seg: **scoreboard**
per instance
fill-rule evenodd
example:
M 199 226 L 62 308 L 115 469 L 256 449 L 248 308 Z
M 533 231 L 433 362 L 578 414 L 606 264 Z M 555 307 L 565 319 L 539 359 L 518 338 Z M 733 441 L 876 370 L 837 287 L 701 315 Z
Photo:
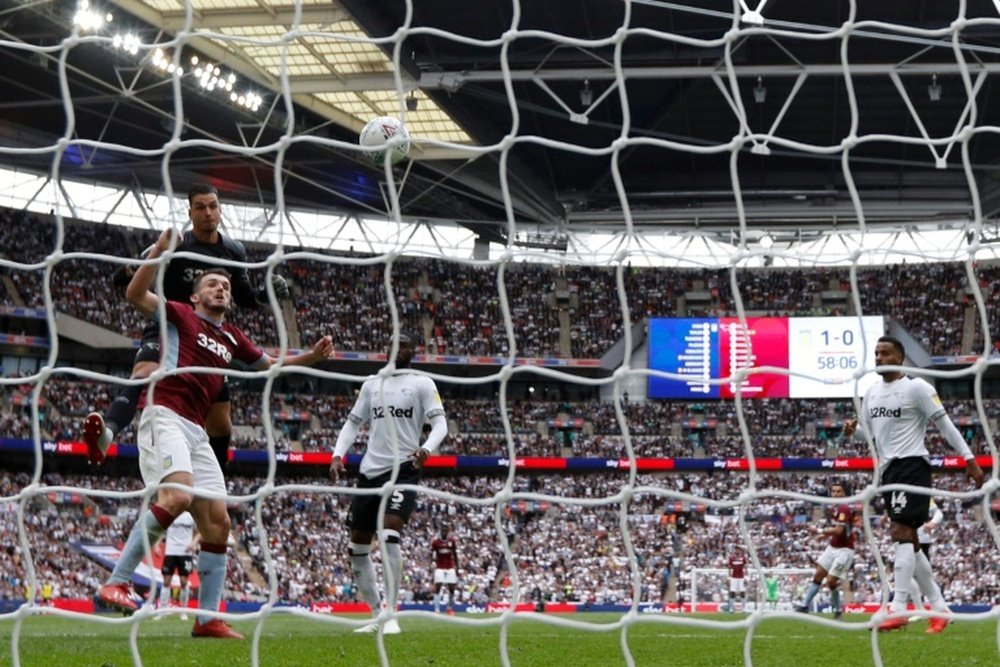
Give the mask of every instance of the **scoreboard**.
M 738 318 L 650 318 L 649 323 L 649 368 L 677 375 L 677 379 L 649 376 L 648 397 L 670 399 L 732 399 L 740 388 L 743 398 L 849 398 L 861 394 L 879 378 L 872 372 L 865 374 L 855 387 L 854 373 L 865 365 L 872 366 L 875 342 L 885 331 L 884 318 L 880 316 L 845 317 L 766 317 L 746 318 L 745 323 Z M 785 369 L 791 373 L 755 372 L 747 375 L 742 382 L 710 382 L 734 377 L 739 371 L 762 367 Z

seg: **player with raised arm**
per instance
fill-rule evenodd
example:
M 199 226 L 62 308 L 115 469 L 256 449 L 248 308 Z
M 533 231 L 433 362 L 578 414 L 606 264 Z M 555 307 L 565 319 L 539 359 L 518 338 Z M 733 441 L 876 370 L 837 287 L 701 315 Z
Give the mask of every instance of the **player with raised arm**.
M 195 281 L 201 273 L 210 268 L 220 268 L 217 259 L 247 262 L 247 253 L 242 243 L 224 236 L 219 230 L 221 210 L 217 189 L 208 183 L 198 183 L 188 191 L 190 230 L 184 233 L 174 251 L 195 253 L 206 256 L 205 260 L 186 257 L 174 257 L 164 271 L 163 293 L 167 300 L 188 303 Z M 112 403 L 105 416 L 97 412 L 88 413 L 83 425 L 83 438 L 88 447 L 88 456 L 93 463 L 100 463 L 117 434 L 131 423 L 137 411 L 141 394 L 147 389 L 143 384 L 125 387 Z M 226 464 L 232 431 L 230 398 L 228 386 L 224 383 L 205 422 L 212 447 L 222 466 Z M 143 329 L 141 346 L 133 363 L 131 379 L 148 378 L 160 365 L 160 331 L 158 323 L 152 322 Z M 266 288 L 256 290 L 252 287 L 246 267 L 224 267 L 230 275 L 233 301 L 242 308 L 255 308 L 268 302 Z M 290 293 L 286 281 L 275 273 L 271 282 L 278 299 L 288 298 Z M 121 288 L 126 287 L 134 271 L 132 267 L 125 267 L 114 275 L 115 284 Z
M 898 370 L 877 370 L 883 366 L 901 366 L 905 359 L 905 348 L 899 340 L 890 336 L 882 336 L 875 346 L 875 370 L 883 379 L 867 390 L 862 402 L 860 420 L 862 429 L 874 440 L 882 485 L 903 484 L 930 489 L 932 484 L 931 466 L 925 440 L 928 422 L 934 422 L 940 433 L 954 450 L 966 460 L 966 473 L 979 488 L 983 485 L 984 475 L 969 447 L 948 416 L 934 388 L 923 379 L 909 377 Z M 894 596 L 890 606 L 890 618 L 880 623 L 877 629 L 885 631 L 901 628 L 909 622 L 905 614 L 911 579 L 915 578 L 934 611 L 942 615 L 931 619 L 926 633 L 939 634 L 949 623 L 947 616 L 950 612 L 936 584 L 929 560 L 919 548 L 917 530 L 928 518 L 930 494 L 900 490 L 884 491 L 883 497 L 890 522 L 890 535 L 895 544 L 894 573 Z M 844 436 L 851 437 L 859 427 L 859 419 L 845 421 Z
M 446 525 L 442 525 L 439 536 L 430 543 L 434 562 L 434 573 L 433 578 L 435 586 L 434 608 L 436 613 L 440 611 L 440 600 L 444 591 L 448 590 L 447 597 L 446 610 L 449 615 L 454 615 L 453 607 L 457 582 L 458 557 L 456 540 L 450 536 L 450 528 Z
M 746 589 L 745 572 L 748 562 L 741 546 L 733 546 L 728 558 L 729 580 L 729 593 L 727 609 L 730 613 L 736 612 L 735 603 L 735 599 L 738 595 L 741 601 L 740 606 L 741 611 L 745 606 L 746 596 Z
M 842 503 L 832 508 L 831 522 L 816 533 L 818 538 L 822 540 L 829 539 L 829 543 L 817 560 L 814 576 L 806 591 L 802 602 L 795 606 L 796 611 L 809 613 L 813 600 L 825 581 L 830 590 L 831 606 L 834 619 L 839 619 L 843 613 L 840 601 L 840 584 L 850 572 L 854 558 L 854 536 L 853 531 L 854 511 L 848 504 Z M 830 496 L 834 498 L 842 498 L 846 496 L 844 485 L 835 482 L 830 488 Z
M 356 439 L 362 425 L 369 423 L 368 445 L 360 465 L 357 488 L 377 490 L 390 481 L 394 463 L 399 462 L 397 484 L 419 484 L 420 470 L 427 457 L 437 451 L 447 434 L 447 420 L 435 383 L 428 377 L 409 372 L 370 378 L 363 383 L 357 399 L 337 438 L 330 466 L 330 475 L 336 482 L 345 471 L 344 458 Z M 370 554 L 372 541 L 375 535 L 382 496 L 378 493 L 354 496 L 348 516 L 350 539 L 348 546 L 352 573 L 362 599 L 368 603 L 374 617 L 380 614 L 381 602 Z M 414 490 L 394 490 L 386 505 L 383 530 L 378 535 L 387 555 L 386 572 L 387 605 L 391 608 L 398 598 L 402 575 L 401 533 L 415 506 L 417 494 Z M 396 361 L 396 370 L 409 369 L 415 350 L 415 338 L 400 333 Z M 390 617 L 381 628 L 384 634 L 400 633 L 398 622 Z M 380 624 L 376 620 L 355 632 L 377 632 Z M 424 421 L 430 422 L 431 430 L 422 446 L 420 442 Z
M 154 545 L 180 514 L 190 510 L 201 537 L 198 562 L 200 611 L 217 612 L 225 582 L 230 522 L 224 497 L 227 491 L 221 467 L 211 447 L 203 424 L 222 385 L 221 373 L 171 373 L 155 383 L 150 402 L 144 392 L 138 436 L 140 474 L 147 487 L 173 482 L 181 487 L 159 487 L 155 503 L 135 522 L 110 579 L 97 590 L 103 603 L 128 611 L 138 608 L 129 582 L 145 552 L 144 540 Z M 235 358 L 257 369 L 268 369 L 276 360 L 263 353 L 237 328 L 224 320 L 233 300 L 228 273 L 210 268 L 196 279 L 190 305 L 169 300 L 162 303 L 168 327 L 166 359 L 169 371 L 191 367 L 227 368 Z M 150 290 L 156 273 L 156 264 L 147 264 L 136 269 L 125 296 L 145 317 L 158 317 L 162 299 Z M 243 638 L 222 621 L 199 613 L 192 632 L 192 637 Z M 333 356 L 332 339 L 323 337 L 310 351 L 285 358 L 285 365 L 312 365 Z M 161 234 L 150 253 L 150 258 L 159 257 L 170 245 L 172 232 L 168 229 Z M 194 492 L 214 494 L 210 498 Z
M 195 526 L 194 518 L 189 512 L 185 511 L 175 519 L 167 530 L 164 539 L 164 556 L 161 568 L 162 581 L 159 602 L 159 608 L 167 608 L 172 598 L 185 611 L 188 607 L 190 591 L 189 584 L 189 577 L 194 570 L 194 554 L 200 536 Z M 179 586 L 175 588 L 171 583 L 176 574 Z M 183 611 L 180 615 L 181 620 L 187 620 L 187 614 Z M 157 620 L 164 618 L 158 615 Z

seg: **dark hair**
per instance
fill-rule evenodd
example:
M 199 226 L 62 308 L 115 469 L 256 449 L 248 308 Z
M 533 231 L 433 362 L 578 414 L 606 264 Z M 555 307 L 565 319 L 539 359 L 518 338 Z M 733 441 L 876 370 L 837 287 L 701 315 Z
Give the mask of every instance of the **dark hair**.
M 230 281 L 232 277 L 231 273 L 224 269 L 220 268 L 211 268 L 202 272 L 195 280 L 192 286 L 192 292 L 197 291 L 203 279 L 209 275 L 219 275 L 224 277 Z
M 195 196 L 200 195 L 213 194 L 218 197 L 219 194 L 217 188 L 209 183 L 203 182 L 192 185 L 188 192 L 187 197 L 189 206 L 193 204 L 193 200 Z
M 410 332 L 405 331 L 401 331 L 399 335 L 399 344 L 402 345 L 407 344 L 414 347 L 418 344 L 418 337 Z
M 891 336 L 886 335 L 879 338 L 877 342 L 881 343 L 883 342 L 891 344 L 895 350 L 895 351 L 899 353 L 904 360 L 905 358 L 905 349 L 903 344 L 900 340 L 896 338 Z

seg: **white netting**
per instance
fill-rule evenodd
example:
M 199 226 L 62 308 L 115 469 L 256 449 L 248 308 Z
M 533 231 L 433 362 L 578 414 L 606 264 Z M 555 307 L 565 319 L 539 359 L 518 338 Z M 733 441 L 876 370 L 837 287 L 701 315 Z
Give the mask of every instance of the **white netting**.
M 839 277 L 849 283 L 849 311 L 858 315 L 873 312 L 865 300 L 864 265 L 876 264 L 891 252 L 961 263 L 978 331 L 975 363 L 955 371 L 913 371 L 931 378 L 974 377 L 975 409 L 993 472 L 982 492 L 970 492 L 957 485 L 937 495 L 978 503 L 996 555 L 1000 540 L 988 501 L 997 488 L 997 452 L 981 388 L 991 361 L 993 316 L 976 262 L 991 254 L 980 243 L 984 225 L 969 150 L 975 137 L 998 131 L 983 121 L 974 97 L 988 69 L 968 59 L 960 44 L 967 5 L 959 2 L 953 22 L 927 29 L 876 22 L 854 22 L 854 1 L 843 24 L 825 30 L 768 27 L 772 19 L 764 1 L 753 11 L 742 1 L 733 4 L 730 28 L 714 38 L 698 39 L 632 25 L 635 3 L 624 3 L 621 24 L 603 39 L 583 40 L 520 26 L 520 3 L 511 3 L 512 19 L 496 39 L 483 40 L 413 25 L 410 2 L 404 23 L 379 40 L 301 25 L 302 3 L 295 4 L 290 28 L 271 39 L 199 29 L 190 3 L 181 27 L 137 51 L 174 50 L 176 67 L 182 47 L 228 42 L 249 45 L 274 58 L 281 70 L 273 103 L 295 117 L 288 65 L 296 40 L 306 36 L 331 43 L 391 44 L 396 73 L 407 37 L 430 33 L 470 48 L 498 48 L 511 121 L 508 132 L 493 144 L 476 147 L 439 141 L 411 130 L 415 144 L 456 151 L 470 159 L 487 154 L 498 164 L 498 184 L 506 206 L 506 247 L 492 259 L 460 259 L 425 244 L 415 252 L 399 210 L 400 174 L 384 169 L 387 210 L 394 236 L 369 257 L 290 249 L 300 238 L 286 219 L 283 180 L 295 144 L 313 142 L 341 151 L 360 151 L 356 144 L 297 133 L 295 123 L 286 123 L 283 137 L 271 144 L 241 147 L 218 141 L 182 138 L 187 90 L 178 75 L 170 78 L 174 107 L 171 139 L 154 149 L 78 138 L 65 53 L 83 43 L 113 44 L 112 37 L 74 33 L 54 45 L 30 47 L 20 42 L 0 41 L 0 48 L 29 50 L 57 58 L 66 123 L 64 137 L 53 144 L 22 148 L 0 147 L 0 154 L 51 155 L 53 188 L 58 187 L 66 151 L 101 149 L 160 161 L 166 196 L 176 193 L 170 170 L 175 157 L 189 145 L 209 146 L 221 154 L 273 165 L 276 244 L 249 267 L 260 273 L 298 268 L 294 279 L 334 301 L 341 286 L 314 280 L 326 270 L 347 282 L 357 273 L 380 272 L 383 291 L 368 296 L 378 303 L 378 317 L 363 323 L 371 339 L 397 334 L 412 321 L 399 290 L 409 254 L 437 260 L 443 271 L 489 276 L 496 293 L 473 306 L 487 311 L 506 363 L 484 377 L 432 375 L 438 383 L 457 386 L 495 383 L 507 460 L 528 456 L 513 428 L 508 388 L 528 377 L 607 388 L 620 434 L 618 457 L 628 465 L 614 482 L 591 494 L 549 493 L 524 487 L 513 466 L 498 483 L 418 488 L 423 498 L 468 506 L 493 520 L 486 537 L 498 545 L 510 577 L 506 590 L 513 605 L 530 597 L 522 580 L 534 580 L 517 555 L 530 536 L 510 537 L 507 510 L 516 502 L 552 505 L 612 534 L 620 568 L 616 585 L 625 589 L 629 610 L 610 626 L 520 612 L 517 617 L 582 630 L 620 632 L 623 661 L 632 666 L 627 630 L 638 622 L 747 629 L 743 660 L 750 665 L 753 631 L 767 617 L 764 609 L 738 621 L 690 619 L 680 615 L 640 616 L 639 607 L 647 580 L 637 557 L 636 542 L 660 547 L 636 526 L 636 503 L 670 501 L 734 512 L 738 518 L 731 536 L 749 549 L 751 573 L 762 571 L 761 543 L 746 518 L 752 506 L 767 500 L 829 504 L 834 501 L 804 491 L 764 487 L 747 414 L 752 409 L 737 390 L 733 408 L 741 453 L 750 461 L 745 479 L 712 497 L 673 487 L 671 478 L 640 476 L 637 463 L 638 426 L 623 406 L 623 393 L 650 377 L 677 378 L 647 369 L 633 355 L 633 326 L 649 313 L 633 309 L 645 285 L 634 282 L 630 264 L 666 267 L 691 265 L 691 246 L 718 242 L 686 229 L 683 243 L 662 244 L 662 234 L 637 227 L 619 160 L 624 150 L 640 146 L 672 155 L 718 155 L 728 158 L 738 226 L 734 247 L 717 255 L 728 270 L 728 283 L 715 286 L 730 294 L 737 318 L 746 319 L 750 268 L 769 262 L 817 268 L 848 266 Z M 893 249 L 866 221 L 866 208 L 852 178 L 852 152 L 882 142 L 928 147 L 937 162 L 961 159 L 975 215 L 959 226 L 958 243 L 942 248 Z M 954 66 L 970 104 L 951 135 L 930 138 L 917 118 L 917 134 L 858 134 L 859 114 L 848 46 L 862 33 L 865 39 L 947 40 L 954 48 Z M 507 46 L 526 38 L 581 48 L 609 47 L 622 120 L 617 136 L 602 146 L 588 147 L 534 135 L 522 125 Z M 742 40 L 759 38 L 825 41 L 841 45 L 840 67 L 848 99 L 844 132 L 822 146 L 782 137 L 780 117 L 764 132 L 754 130 L 743 100 L 749 92 L 731 56 Z M 71 209 L 59 195 L 53 197 L 56 233 L 34 262 L 0 259 L 0 266 L 20 277 L 18 288 L 45 307 L 51 348 L 40 371 L 2 383 L 29 386 L 35 466 L 29 483 L 3 497 L 3 508 L 15 514 L 29 587 L 40 588 L 26 522 L 32 502 L 44 494 L 85 492 L 88 497 L 136 502 L 145 510 L 155 489 L 87 489 L 42 483 L 41 397 L 52 382 L 77 379 L 125 384 L 120 378 L 59 364 L 60 342 L 55 314 L 65 307 L 54 294 L 64 262 L 80 261 L 101 267 L 99 276 L 132 259 L 127 253 L 80 251 L 67 242 Z M 520 228 L 511 201 L 507 165 L 513 151 L 524 144 L 606 160 L 621 206 L 621 224 L 601 236 L 568 235 L 573 241 L 562 254 L 528 250 L 514 242 L 530 230 Z M 854 207 L 853 237 L 831 236 L 781 249 L 754 246 L 740 188 L 742 161 L 747 154 L 765 156 L 776 149 L 792 153 L 839 156 L 843 179 Z M 703 145 L 634 132 L 622 53 L 630 39 L 642 38 L 723 55 L 713 78 L 739 131 L 729 141 Z M 543 356 L 544 348 L 533 335 L 545 328 L 528 322 L 543 300 L 511 303 L 509 283 L 516 282 L 521 293 L 531 292 L 531 270 L 523 262 L 574 271 L 598 265 L 613 272 L 600 296 L 613 302 L 624 345 L 623 360 L 608 378 L 589 379 L 552 367 L 518 365 L 515 356 Z M 293 372 L 277 365 L 265 374 L 228 372 L 239 378 L 266 378 L 261 408 L 268 463 L 265 479 L 227 497 L 253 512 L 262 561 L 269 576 L 266 601 L 260 611 L 243 617 L 259 621 L 249 654 L 258 665 L 262 622 L 274 614 L 300 614 L 338 626 L 355 627 L 359 621 L 277 606 L 281 564 L 268 533 L 267 505 L 295 496 L 304 503 L 349 500 L 356 490 L 327 484 L 284 483 L 277 478 L 277 436 L 271 416 L 273 385 Z M 863 539 L 878 567 L 878 581 L 884 595 L 886 574 L 869 507 L 881 490 L 870 477 L 848 501 L 864 504 Z M 291 337 L 321 331 L 306 320 L 289 322 L 276 308 L 274 321 L 261 324 L 254 333 L 271 333 L 282 351 L 292 347 Z M 511 664 L 507 631 L 516 613 L 510 609 L 492 618 L 441 618 L 442 623 L 501 626 L 499 653 L 503 665 Z M 20 621 L 33 614 L 78 615 L 30 603 L 1 618 L 17 620 L 12 640 L 14 665 L 19 661 Z M 388 105 L 377 110 L 407 118 L 406 93 L 400 78 Z M 299 376 L 357 384 L 363 378 L 351 373 L 295 370 Z M 141 664 L 137 626 L 153 613 L 146 609 L 134 616 L 131 643 L 134 663 Z M 179 229 L 185 223 L 173 208 L 168 224 Z M 872 662 L 882 665 L 878 642 L 872 640 Z M 113 619 L 79 615 L 89 623 L 114 623 Z M 342 542 L 330 548 L 332 558 L 343 558 Z M 386 665 L 389 657 L 380 636 L 379 655 Z M 421 612 L 399 612 L 398 617 L 431 617 Z M 737 381 L 760 369 L 742 368 Z M 788 368 L 768 368 L 768 372 L 789 375 Z M 997 620 L 996 611 L 975 618 Z M 361 338 L 357 328 L 340 334 Z M 558 534 L 558 527 L 535 531 Z
M 734 596 L 733 601 L 735 605 L 730 611 L 751 611 L 772 609 L 791 610 L 796 602 L 801 600 L 804 587 L 812 578 L 814 571 L 800 568 L 765 568 L 761 571 L 751 571 L 745 574 L 745 595 Z M 730 570 L 719 568 L 692 568 L 690 575 L 690 593 L 688 599 L 691 605 L 707 602 L 724 606 L 730 598 Z M 772 598 L 768 590 L 766 582 L 770 579 L 774 579 L 776 595 Z

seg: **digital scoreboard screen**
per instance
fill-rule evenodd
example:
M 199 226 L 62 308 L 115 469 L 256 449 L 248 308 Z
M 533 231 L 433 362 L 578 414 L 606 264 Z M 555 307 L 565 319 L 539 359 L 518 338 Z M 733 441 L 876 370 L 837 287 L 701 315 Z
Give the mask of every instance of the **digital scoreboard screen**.
M 736 382 L 711 383 L 713 379 L 731 378 L 741 370 L 759 367 L 786 369 L 802 375 L 756 372 L 746 376 L 740 387 L 743 398 L 851 398 L 855 392 L 853 373 L 867 363 L 872 366 L 875 342 L 885 332 L 883 316 L 845 317 L 746 318 L 745 324 L 737 318 L 650 318 L 649 323 L 649 368 L 678 375 L 682 380 L 649 376 L 648 393 L 650 398 L 677 399 L 732 399 L 737 391 Z M 879 378 L 873 373 L 867 373 L 856 388 L 859 395 Z

